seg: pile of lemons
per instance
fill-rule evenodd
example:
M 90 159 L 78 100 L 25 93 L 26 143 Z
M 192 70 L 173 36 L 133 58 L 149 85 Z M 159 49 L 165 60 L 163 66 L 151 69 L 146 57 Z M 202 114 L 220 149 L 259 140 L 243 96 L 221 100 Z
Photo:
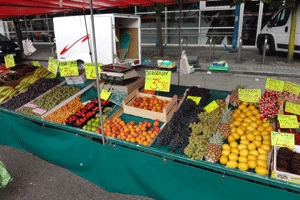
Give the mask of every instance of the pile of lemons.
M 270 133 L 275 129 L 271 126 L 269 121 L 260 119 L 260 114 L 255 104 L 251 103 L 244 102 L 232 113 L 232 119 L 230 124 L 231 130 L 231 135 L 227 136 L 228 144 L 223 144 L 222 149 L 222 155 L 219 160 L 221 164 L 225 165 L 232 168 L 238 168 L 241 170 L 246 171 L 250 168 L 251 169 L 255 169 L 256 174 L 265 175 L 268 173 L 267 157 L 267 153 L 271 150 L 271 138 Z

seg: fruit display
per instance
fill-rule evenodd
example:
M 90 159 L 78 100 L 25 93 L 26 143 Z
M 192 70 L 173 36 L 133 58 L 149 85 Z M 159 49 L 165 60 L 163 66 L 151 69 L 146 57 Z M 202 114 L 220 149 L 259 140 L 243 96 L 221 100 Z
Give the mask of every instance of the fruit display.
M 200 105 L 204 107 L 207 103 L 209 99 L 211 96 L 211 95 L 208 89 L 204 88 L 200 88 L 193 86 L 194 87 L 190 87 L 187 92 L 187 96 L 190 96 L 201 97 Z
M 164 107 L 170 102 L 166 100 L 163 100 L 159 99 L 155 96 L 150 97 L 152 98 L 148 97 L 137 97 L 134 101 L 130 106 L 135 107 L 142 109 L 148 110 L 156 112 L 163 112 Z
M 262 175 L 266 175 L 268 171 L 267 158 L 267 154 L 271 148 L 271 141 L 270 132 L 274 130 L 273 126 L 270 125 L 270 122 L 264 119 L 261 120 L 261 115 L 255 104 L 251 103 L 244 102 L 232 113 L 232 119 L 230 125 L 231 129 L 231 133 L 227 139 L 228 144 L 222 144 L 222 155 L 219 160 L 221 164 L 225 165 L 232 168 L 238 168 L 241 170 L 247 171 L 249 169 L 254 169 L 256 173 Z
M 276 159 L 276 169 L 279 171 L 291 173 L 293 174 L 300 175 L 300 153 L 294 152 L 291 150 L 290 149 L 281 147 L 281 148 L 278 149 Z
M 88 131 L 95 132 L 101 134 L 99 127 L 101 126 L 101 120 L 99 115 L 98 114 L 95 118 L 91 118 L 91 119 L 87 121 L 86 125 L 85 125 L 81 128 Z M 102 118 L 104 123 L 108 118 L 108 116 L 107 115 L 103 115 Z
M 227 106 L 226 109 L 221 109 L 222 111 L 221 119 L 218 125 L 218 126 L 217 130 L 224 135 L 225 140 L 231 133 L 230 120 L 231 122 L 232 116 L 231 118 L 232 112 L 230 108 L 229 110 Z
M 279 92 L 271 90 L 266 90 L 263 95 L 259 102 L 260 109 L 261 119 L 271 119 L 275 118 L 278 114 L 278 111 L 279 109 L 277 105 L 278 98 Z
M 20 93 L 26 90 L 33 84 L 39 80 L 41 78 L 37 75 L 33 74 L 34 75 L 31 75 L 25 78 L 16 86 L 15 85 L 15 89 L 19 91 Z
M 71 101 L 53 112 L 45 117 L 45 119 L 50 121 L 62 124 L 64 124 L 65 121 L 69 116 L 74 114 L 78 110 L 83 108 L 84 106 L 80 100 L 80 97 L 77 97 Z
M 242 102 L 239 98 L 238 95 L 238 89 L 245 89 L 246 87 L 247 86 L 242 86 L 240 83 L 233 91 L 232 89 L 232 93 L 230 97 L 230 102 L 229 100 L 230 105 L 231 105 L 235 107 L 239 106 Z
M 160 130 L 159 125 L 160 127 L 160 121 L 156 120 L 155 120 L 153 124 L 147 121 L 142 122 L 138 122 L 140 123 L 136 125 L 134 121 L 130 121 L 130 122 L 126 124 L 122 119 L 118 117 L 114 117 L 113 120 L 109 119 L 103 124 L 104 131 L 105 135 L 116 138 L 128 141 L 128 142 L 137 143 L 141 145 L 148 146 L 156 136 Z M 99 127 L 96 131 L 101 134 L 101 128 Z
M 39 118 L 41 118 L 41 115 L 32 111 L 34 109 L 32 108 L 25 107 L 21 109 L 17 111 L 17 112 L 31 116 Z
M 6 102 L 0 105 L 0 107 L 10 110 L 15 110 L 26 104 L 47 91 L 52 88 L 61 83 L 61 80 L 57 79 L 40 78 L 35 84 L 30 87 L 24 92 L 14 96 Z
M 39 67 L 39 68 L 35 70 L 34 75 L 36 75 L 41 78 L 44 78 L 51 74 L 51 72 L 46 69 L 42 67 Z
M 300 95 L 297 96 L 297 95 L 284 91 L 281 93 L 279 93 L 279 98 L 280 96 L 283 100 L 293 103 L 300 104 Z
M 44 110 L 48 111 L 55 107 L 57 105 L 75 94 L 80 91 L 80 88 L 78 88 L 74 86 L 57 86 L 59 87 L 52 88 L 49 93 L 44 94 L 41 98 L 33 100 L 33 104 L 38 105 L 39 108 Z
M 18 93 L 17 89 L 16 91 L 14 87 L 10 86 L 1 86 L 0 89 L 0 103 L 1 103 L 6 100 L 13 97 L 14 96 L 18 94 Z
M 213 135 L 210 139 L 206 149 L 204 153 L 205 160 L 212 163 L 216 163 L 219 159 L 221 157 L 222 147 L 223 141 L 225 137 L 224 134 L 223 134 L 218 131 L 217 132 L 213 134 Z

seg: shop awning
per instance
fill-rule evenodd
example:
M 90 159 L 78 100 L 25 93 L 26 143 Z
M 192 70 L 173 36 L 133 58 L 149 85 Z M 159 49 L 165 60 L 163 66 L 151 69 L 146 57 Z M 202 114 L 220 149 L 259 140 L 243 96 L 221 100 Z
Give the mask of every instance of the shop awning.
M 27 15 L 40 15 L 46 13 L 67 12 L 71 10 L 81 10 L 90 9 L 90 0 L 46 0 L 48 1 L 42 0 L 9 0 L 11 1 L 4 0 L 0 0 L 0 18 L 4 18 L 11 17 Z M 174 4 L 180 2 L 177 0 L 93 0 L 93 9 L 101 9 L 112 8 L 116 7 L 119 8 L 123 8 L 131 6 L 139 6 L 137 5 L 146 6 L 150 6 L 154 4 L 160 3 L 167 4 Z M 182 2 L 195 1 L 193 0 L 186 0 Z

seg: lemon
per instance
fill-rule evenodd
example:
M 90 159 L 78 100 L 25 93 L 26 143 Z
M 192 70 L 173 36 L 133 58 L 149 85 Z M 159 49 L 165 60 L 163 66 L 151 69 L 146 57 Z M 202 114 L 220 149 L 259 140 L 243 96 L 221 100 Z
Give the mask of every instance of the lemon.
M 231 127 L 231 133 L 236 133 L 236 127 Z
M 253 114 L 249 109 L 246 113 L 246 116 L 250 117 L 254 115 Z
M 257 157 L 255 155 L 249 154 L 251 155 L 248 155 L 247 159 L 250 160 L 257 160 Z
M 270 145 L 263 144 L 262 143 L 261 148 L 263 148 L 268 152 L 269 152 L 271 148 L 270 149 Z
M 252 110 L 252 114 L 255 115 L 259 114 L 259 110 L 255 108 L 255 109 Z
M 271 140 L 271 138 L 269 134 L 267 135 L 263 135 L 262 138 L 263 136 L 263 140 Z
M 231 135 L 237 140 L 240 138 L 240 135 L 236 133 L 232 133 Z
M 267 145 L 271 145 L 271 140 L 263 140 L 263 142 L 262 143 Z
M 259 119 L 257 119 L 256 122 L 259 126 L 260 125 L 262 124 L 262 121 Z
M 244 109 L 245 108 L 247 108 L 245 107 L 247 106 L 242 104 L 238 106 L 238 108 L 240 111 Z
M 236 128 L 236 134 L 237 132 L 240 136 L 244 135 L 244 131 L 241 127 L 237 127 L 239 128 Z
M 249 143 L 247 148 L 248 148 L 249 151 L 254 150 L 256 149 L 256 145 L 253 143 Z
M 247 139 L 246 135 L 243 135 L 239 138 L 242 140 L 247 140 Z
M 230 150 L 232 148 L 228 145 L 230 144 L 223 144 L 222 147 L 223 150 Z
M 241 139 L 240 144 L 244 144 L 248 145 L 250 142 L 247 140 L 242 140 Z
M 230 144 L 229 144 L 231 148 L 237 148 L 238 144 L 236 141 L 232 141 L 234 142 L 230 142 Z
M 253 169 L 257 167 L 257 163 L 256 160 L 248 160 L 248 163 L 247 161 L 249 168 Z
M 247 149 L 247 145 L 245 144 L 239 144 L 238 146 L 238 150 Z
M 242 105 L 248 106 L 248 102 L 243 102 Z
M 228 161 L 228 160 L 227 156 L 222 155 L 219 160 L 221 164 L 226 165 Z
M 265 129 L 270 132 L 274 130 L 273 126 L 269 125 L 271 126 L 266 127 Z
M 232 153 L 230 153 L 228 157 L 230 161 L 237 161 L 238 159 L 238 154 Z
M 229 143 L 234 142 L 236 141 L 234 140 L 236 140 L 234 136 L 230 135 L 229 135 L 227 139 L 227 140 Z
M 238 164 L 236 161 L 230 160 L 229 160 L 226 165 L 226 167 L 235 168 L 237 168 Z
M 260 147 L 261 145 L 261 141 L 256 140 L 252 142 L 257 146 L 255 147 Z
M 262 141 L 262 137 L 260 135 L 256 135 L 255 140 L 260 141 Z
M 247 163 L 246 162 L 242 162 L 238 164 L 238 167 L 240 170 L 247 171 L 249 167 Z
M 270 124 L 269 122 L 265 122 L 261 125 L 265 128 L 266 128 L 271 125 Z
M 243 156 L 239 156 L 238 160 L 240 163 L 245 162 L 249 161 L 248 160 L 247 157 Z
M 250 126 L 254 126 L 252 127 L 257 128 L 258 124 L 256 122 L 252 122 L 251 121 Z
M 247 126 L 247 130 L 251 131 L 252 133 L 255 129 L 255 127 L 251 126 Z
M 267 155 L 267 153 L 266 149 L 262 148 L 259 148 L 257 149 L 260 155 L 261 154 Z
M 237 113 L 233 113 L 232 116 L 232 118 L 236 118 L 240 115 Z
M 251 110 L 253 110 L 257 108 L 253 105 L 249 105 L 248 108 Z
M 239 114 L 241 113 L 241 109 L 237 109 L 233 112 Z
M 267 169 L 260 166 L 258 166 L 255 168 L 255 172 L 260 175 L 265 175 L 269 172 L 268 171 Z
M 267 161 L 267 155 L 265 154 L 259 154 L 257 157 L 258 160 L 262 160 Z
M 251 150 L 250 149 L 249 154 L 251 154 L 255 156 L 257 156 L 259 154 L 257 150 Z
M 245 122 L 241 123 L 241 125 L 245 127 L 249 126 L 249 123 Z
M 244 119 L 244 122 L 246 122 L 250 124 L 252 122 L 251 117 L 249 119 L 248 117 Z M 255 119 L 256 119 L 256 118 L 255 117 Z
M 258 132 L 259 130 L 261 133 L 264 129 L 264 127 L 260 125 L 257 127 Z
M 257 120 L 258 119 L 254 116 L 250 116 L 249 118 L 252 122 L 256 122 Z
M 266 130 L 262 130 L 264 131 L 261 131 L 260 135 L 262 136 L 266 135 L 270 135 L 270 132 Z
M 267 162 L 264 160 L 262 160 L 258 159 L 257 161 L 257 165 L 263 167 L 263 168 L 267 168 L 268 166 L 267 167 Z
M 257 136 L 257 135 L 261 135 L 260 131 L 256 130 L 255 131 L 254 129 L 253 134 Z
M 242 156 L 246 157 L 249 153 L 250 152 L 246 149 L 242 149 L 241 151 L 240 149 L 240 156 Z
M 247 136 L 247 140 L 251 141 L 251 142 L 255 140 L 256 138 L 256 136 L 252 133 L 245 135 Z
M 223 150 L 222 150 L 221 154 L 225 156 L 227 156 L 231 153 L 230 150 L 225 149 Z
M 247 108 L 242 109 L 242 112 L 246 114 L 249 110 L 249 108 L 245 107 Z
M 236 121 L 242 122 L 244 120 L 242 119 L 244 118 L 239 117 L 235 118 L 235 122 Z
M 245 118 L 246 118 L 246 115 L 243 111 L 240 115 L 240 117 Z
M 231 148 L 231 153 L 234 153 L 238 155 L 239 154 L 239 150 L 236 148 Z
M 235 121 L 233 122 L 234 126 L 238 126 L 242 123 L 239 121 Z

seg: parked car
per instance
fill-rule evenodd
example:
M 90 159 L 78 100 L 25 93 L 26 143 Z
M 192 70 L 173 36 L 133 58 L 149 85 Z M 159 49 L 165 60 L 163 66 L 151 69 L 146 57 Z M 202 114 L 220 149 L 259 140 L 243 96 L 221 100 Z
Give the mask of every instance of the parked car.
M 0 61 L 3 62 L 4 60 L 4 56 L 11 54 L 15 55 L 14 56 L 15 61 L 21 61 L 22 57 L 22 51 L 19 46 L 12 41 L 6 37 L 4 35 L 0 34 Z

